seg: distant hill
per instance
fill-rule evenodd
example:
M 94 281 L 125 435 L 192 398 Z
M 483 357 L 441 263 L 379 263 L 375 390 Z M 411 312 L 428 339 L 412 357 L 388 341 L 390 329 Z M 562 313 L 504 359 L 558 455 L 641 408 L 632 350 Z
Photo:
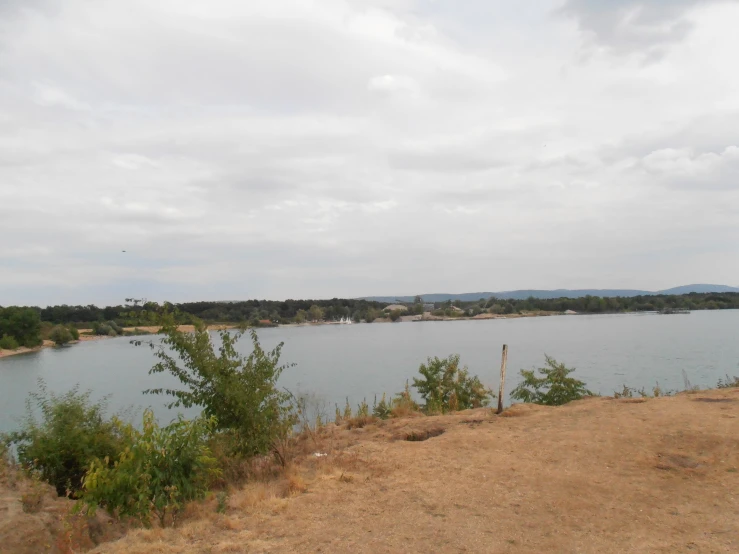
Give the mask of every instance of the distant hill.
M 522 290 L 495 292 L 479 292 L 455 294 L 443 293 L 425 294 L 421 295 L 425 302 L 443 302 L 449 300 L 459 300 L 463 302 L 469 302 L 488 298 L 492 296 L 503 299 L 525 299 L 531 297 L 542 299 L 563 298 L 577 298 L 587 296 L 614 297 L 630 297 L 644 295 L 656 295 L 660 294 L 675 295 L 688 294 L 692 292 L 699 293 L 722 292 L 739 292 L 739 288 L 723 285 L 699 284 L 692 284 L 659 291 L 653 291 L 626 289 L 586 289 Z M 402 302 L 413 302 L 415 296 L 372 296 L 362 298 L 367 300 L 392 303 L 397 301 Z

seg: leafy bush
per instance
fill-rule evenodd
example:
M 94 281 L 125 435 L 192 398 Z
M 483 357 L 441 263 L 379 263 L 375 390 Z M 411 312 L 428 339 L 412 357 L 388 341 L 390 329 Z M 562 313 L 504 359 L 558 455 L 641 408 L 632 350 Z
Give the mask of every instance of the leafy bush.
M 490 389 L 485 388 L 477 376 L 470 376 L 467 367 L 459 368 L 459 355 L 450 355 L 447 359 L 441 359 L 437 357 L 427 359 L 427 364 L 421 364 L 419 368 L 422 378 L 413 378 L 413 384 L 425 402 L 425 412 L 432 413 L 454 411 L 486 406 L 494 395 Z
M 20 345 L 14 337 L 6 334 L 4 334 L 0 340 L 0 349 L 13 350 L 18 349 Z
M 3 436 L 3 441 L 8 444 L 15 444 L 17 448 L 17 459 L 26 470 L 33 472 L 38 472 L 43 480 L 55 487 L 58 495 L 63 496 L 68 492 L 75 497 L 81 488 L 85 472 L 94 458 L 114 458 L 124 447 L 118 418 L 106 419 L 107 400 L 91 403 L 90 392 L 80 393 L 77 386 L 61 396 L 48 392 L 44 383 L 40 381 L 39 392 L 31 393 L 26 403 L 27 413 L 20 430 Z M 37 421 L 34 415 L 34 405 L 41 415 L 41 422 Z
M 72 337 L 72 339 L 76 341 L 79 340 L 80 335 L 79 330 L 75 327 L 70 325 L 68 329 Z
M 127 448 L 119 454 L 111 467 L 109 459 L 94 459 L 84 480 L 84 490 L 81 496 L 81 506 L 86 506 L 88 514 L 93 514 L 99 505 L 113 515 L 138 518 L 144 525 L 150 525 L 152 513 L 157 517 L 161 526 L 166 525 L 166 519 L 169 514 L 174 525 L 179 511 L 185 502 L 204 497 L 211 480 L 219 476 L 220 472 L 216 467 L 216 461 L 206 443 L 215 423 L 215 418 L 188 421 L 181 418 L 166 427 L 159 427 L 151 411 L 147 410 L 143 417 L 143 428 L 141 432 L 129 425 L 125 427 Z
M 117 322 L 111 320 L 105 323 L 95 322 L 92 325 L 92 331 L 94 335 L 115 337 L 124 334 L 124 331 L 121 326 L 116 323 Z
M 184 385 L 184 389 L 148 389 L 144 394 L 165 394 L 175 398 L 168 407 L 201 406 L 206 416 L 217 418 L 217 429 L 233 434 L 238 453 L 246 455 L 263 454 L 271 449 L 275 440 L 289 433 L 295 420 L 290 404 L 291 394 L 277 389 L 277 379 L 287 366 L 279 364 L 282 343 L 270 352 L 264 352 L 254 329 L 250 331 L 253 347 L 252 353 L 242 357 L 234 347 L 245 331 L 231 333 L 226 330 L 219 331 L 221 345 L 217 352 L 205 327 L 201 321 L 196 321 L 194 333 L 181 332 L 173 317 L 166 316 L 162 328 L 163 338 L 160 344 L 149 342 L 160 361 L 151 368 L 150 373 L 170 373 Z
M 402 311 L 400 310 L 392 310 L 389 314 L 389 317 L 393 323 L 397 321 L 400 320 L 400 319 L 402 315 Z
M 66 344 L 72 341 L 73 339 L 72 335 L 68 328 L 61 325 L 56 325 L 51 331 L 49 335 L 49 339 L 59 346 Z
M 562 405 L 594 394 L 585 388 L 585 383 L 567 376 L 575 370 L 566 367 L 549 356 L 545 355 L 547 367 L 537 369 L 543 377 L 536 377 L 534 369 L 519 371 L 524 380 L 511 392 L 511 397 L 522 402 L 556 406 Z
M 381 400 L 378 404 L 375 396 L 375 402 L 373 408 L 373 415 L 380 419 L 387 419 L 391 416 L 392 408 L 392 403 L 386 400 L 386 395 L 384 392 Z
M 13 306 L 5 308 L 0 308 L 0 335 L 7 335 L 14 338 L 20 346 L 33 347 L 41 344 L 41 324 L 39 312 L 36 309 Z
M 404 390 L 396 395 L 392 400 L 391 405 L 391 413 L 392 417 L 402 417 L 419 411 L 419 407 L 412 397 L 408 380 L 406 383 Z

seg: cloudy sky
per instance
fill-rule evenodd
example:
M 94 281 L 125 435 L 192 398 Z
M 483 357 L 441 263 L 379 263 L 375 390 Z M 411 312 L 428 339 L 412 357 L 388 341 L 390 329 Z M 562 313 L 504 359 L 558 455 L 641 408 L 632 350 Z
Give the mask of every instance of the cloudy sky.
M 724 0 L 272 0 L 0 0 L 0 304 L 117 303 L 130 296 L 161 300 L 327 297 L 539 288 L 621 287 L 655 289 L 696 282 L 739 285 L 739 15 L 739 1 Z

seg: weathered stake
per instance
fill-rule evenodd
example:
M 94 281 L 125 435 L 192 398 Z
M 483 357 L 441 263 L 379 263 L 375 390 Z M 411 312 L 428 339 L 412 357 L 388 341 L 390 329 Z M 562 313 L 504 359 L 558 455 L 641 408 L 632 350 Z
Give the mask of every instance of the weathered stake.
M 508 350 L 508 346 L 504 344 L 502 350 L 502 359 L 501 366 L 500 383 L 498 399 L 498 403 L 497 414 L 501 414 L 503 411 L 503 405 L 504 389 L 506 374 L 506 370 Z

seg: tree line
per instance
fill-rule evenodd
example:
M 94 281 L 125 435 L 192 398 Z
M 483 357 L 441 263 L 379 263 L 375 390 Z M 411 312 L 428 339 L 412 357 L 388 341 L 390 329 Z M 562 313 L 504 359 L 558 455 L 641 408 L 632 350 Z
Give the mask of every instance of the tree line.
M 196 319 L 208 322 L 242 323 L 254 326 L 319 321 L 331 321 L 348 318 L 356 322 L 371 322 L 387 315 L 383 311 L 387 303 L 357 299 L 334 299 L 327 300 L 287 300 L 283 301 L 253 300 L 237 302 L 207 301 L 173 304 L 127 299 L 128 305 L 99 307 L 94 305 L 61 305 L 45 307 L 0 306 L 0 348 L 33 347 L 49 334 L 52 325 L 75 326 L 80 328 L 87 326 L 103 329 L 103 334 L 112 334 L 109 329 L 149 324 L 145 314 L 157 313 L 165 307 L 178 314 L 178 323 L 190 323 Z M 505 315 L 532 312 L 562 313 L 570 310 L 579 313 L 616 313 L 673 310 L 702 310 L 739 309 L 739 293 L 693 293 L 682 295 L 648 295 L 629 297 L 606 297 L 588 296 L 577 298 L 542 299 L 538 298 L 516 299 L 483 298 L 474 302 L 451 301 L 434 303 L 435 314 L 456 317 L 468 317 L 486 313 Z M 412 303 L 406 303 L 407 314 L 421 314 L 424 310 L 423 297 L 417 296 Z M 396 320 L 402 312 L 391 312 L 391 319 Z
M 462 302 L 458 301 L 438 303 L 436 307 L 446 315 L 473 316 L 483 313 L 504 314 L 512 314 L 538 311 L 559 313 L 571 310 L 580 313 L 611 313 L 644 312 L 668 310 L 702 310 L 739 309 L 739 293 L 729 292 L 725 293 L 693 293 L 681 295 L 645 295 L 630 297 L 609 297 L 587 296 L 576 298 L 565 298 L 545 299 L 530 297 L 526 299 L 513 299 L 483 298 L 475 302 Z M 452 306 L 460 308 L 461 312 L 455 310 L 451 311 Z

